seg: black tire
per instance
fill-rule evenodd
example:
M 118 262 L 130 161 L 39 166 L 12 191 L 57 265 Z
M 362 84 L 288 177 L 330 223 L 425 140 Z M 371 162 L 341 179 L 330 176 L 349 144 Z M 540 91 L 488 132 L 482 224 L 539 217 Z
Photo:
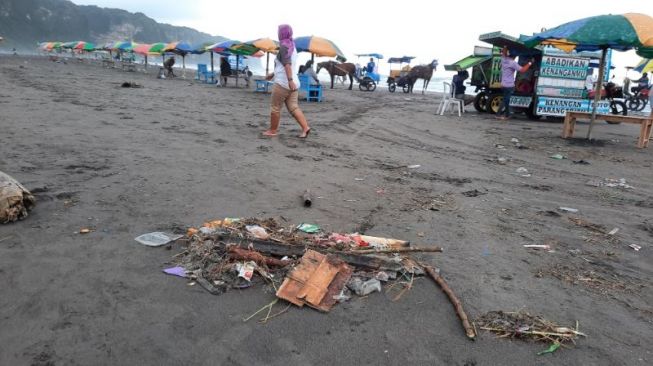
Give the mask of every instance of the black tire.
M 362 91 L 367 91 L 368 89 L 368 88 L 367 84 L 363 81 L 362 80 L 359 84 L 359 89 Z
M 404 93 L 409 93 L 410 91 L 410 86 L 406 84 L 406 85 L 403 86 L 402 89 Z
M 375 91 L 377 86 L 376 82 L 372 81 L 368 84 L 368 86 L 367 91 L 371 92 Z
M 637 111 L 643 111 L 646 107 L 648 103 L 648 99 L 639 99 L 639 105 Z
M 396 90 L 396 84 L 394 83 L 390 83 L 388 86 L 388 88 L 389 92 L 394 93 Z
M 543 117 L 541 115 L 537 115 L 536 113 L 536 109 L 537 107 L 535 103 L 535 98 L 533 98 L 533 101 L 525 113 L 528 119 L 529 118 L 531 120 L 539 120 Z
M 496 114 L 502 111 L 503 99 L 503 95 L 501 94 L 493 94 L 488 97 L 488 101 L 486 111 L 491 114 Z
M 612 100 L 610 103 L 610 109 L 612 114 L 618 115 L 622 115 L 627 116 L 628 112 L 628 110 L 626 105 L 627 104 L 622 101 Z M 617 124 L 621 122 L 619 122 L 614 122 L 611 124 Z
M 481 92 L 476 95 L 476 96 L 473 103 L 474 107 L 479 113 L 483 113 L 487 112 L 486 107 L 487 109 L 488 95 L 486 92 Z
M 627 101 L 627 105 L 628 109 L 634 111 L 638 111 L 640 107 L 640 99 L 636 98 L 629 98 Z

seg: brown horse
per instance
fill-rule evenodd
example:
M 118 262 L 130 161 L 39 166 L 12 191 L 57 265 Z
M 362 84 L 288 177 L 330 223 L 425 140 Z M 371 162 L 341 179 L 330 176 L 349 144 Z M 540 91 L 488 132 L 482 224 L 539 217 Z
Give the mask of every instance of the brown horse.
M 331 89 L 335 88 L 334 87 L 334 80 L 336 76 L 349 76 L 350 82 L 349 90 L 352 90 L 354 77 L 356 68 L 353 63 L 340 63 L 332 61 L 327 61 L 325 62 L 318 63 L 316 73 L 320 72 L 322 68 L 326 69 L 329 72 L 331 81 Z
M 412 68 L 409 73 L 408 76 L 410 82 L 409 85 L 409 92 L 412 93 L 415 82 L 419 79 L 424 79 L 422 94 L 424 94 L 432 77 L 433 73 L 437 68 L 438 64 L 438 60 L 434 59 L 429 65 L 419 65 Z

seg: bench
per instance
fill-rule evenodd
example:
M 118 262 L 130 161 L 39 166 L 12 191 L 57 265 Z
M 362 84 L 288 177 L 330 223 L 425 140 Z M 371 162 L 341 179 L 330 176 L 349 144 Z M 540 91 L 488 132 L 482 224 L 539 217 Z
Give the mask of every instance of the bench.
M 113 67 L 115 66 L 115 62 L 111 59 L 105 59 L 107 58 L 103 59 L 102 60 L 102 67 L 114 68 Z
M 123 71 L 128 71 L 135 72 L 136 70 L 136 65 L 134 62 L 128 61 L 123 61 L 121 66 Z
M 622 123 L 640 124 L 641 126 L 639 139 L 637 145 L 638 148 L 644 148 L 648 146 L 651 134 L 653 122 L 653 116 L 645 117 L 626 116 L 610 114 L 596 114 L 596 120 L 603 120 L 610 123 Z M 583 112 L 566 112 L 562 134 L 562 138 L 569 138 L 573 137 L 577 118 L 578 119 L 591 119 L 591 113 Z
M 322 102 L 323 96 L 323 92 L 322 85 L 311 84 L 312 80 L 308 75 L 302 75 L 299 75 L 300 86 L 300 90 L 306 93 L 305 100 L 308 101 Z

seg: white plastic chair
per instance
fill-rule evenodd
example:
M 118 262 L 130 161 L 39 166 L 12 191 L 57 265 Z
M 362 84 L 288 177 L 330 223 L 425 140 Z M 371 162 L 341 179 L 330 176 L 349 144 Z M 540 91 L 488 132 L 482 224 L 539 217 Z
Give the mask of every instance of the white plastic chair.
M 444 93 L 439 105 L 438 110 L 438 115 L 443 115 L 447 108 L 452 108 L 451 112 L 453 113 L 453 108 L 457 108 L 458 116 L 461 116 L 464 111 L 464 100 L 458 99 L 455 98 L 455 86 L 447 82 L 443 82 Z

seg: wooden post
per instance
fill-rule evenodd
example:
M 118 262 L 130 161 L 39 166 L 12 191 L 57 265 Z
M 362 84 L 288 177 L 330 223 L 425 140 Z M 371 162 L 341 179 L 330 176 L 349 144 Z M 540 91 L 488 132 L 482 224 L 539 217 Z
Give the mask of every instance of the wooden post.
M 587 137 L 588 140 L 591 139 L 591 134 L 593 126 L 595 122 L 598 104 L 601 99 L 601 92 L 603 88 L 604 71 L 607 55 L 607 48 L 602 49 L 602 54 L 599 67 L 599 74 L 596 87 L 595 86 L 595 91 L 594 104 L 592 108 L 592 113 L 589 127 Z
M 266 55 L 266 76 L 265 74 L 266 78 L 269 73 L 269 58 L 270 52 L 267 52 Z
M 211 69 L 212 81 L 214 81 L 215 83 L 214 76 L 214 55 L 212 49 L 210 52 L 211 65 Z

